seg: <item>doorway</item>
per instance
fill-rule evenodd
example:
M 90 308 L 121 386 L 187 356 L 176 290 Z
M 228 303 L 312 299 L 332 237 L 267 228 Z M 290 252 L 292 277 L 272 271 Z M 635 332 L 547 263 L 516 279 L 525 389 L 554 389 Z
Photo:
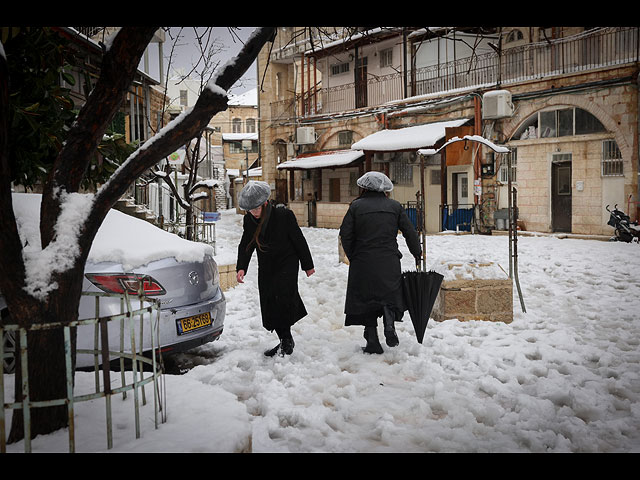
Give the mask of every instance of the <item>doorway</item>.
M 571 154 L 554 154 L 552 161 L 552 174 L 551 183 L 552 193 L 551 197 L 552 223 L 552 232 L 571 232 L 572 216 L 572 206 L 571 171 L 572 167 Z
M 469 198 L 468 172 L 464 172 L 460 173 L 452 173 L 452 199 L 454 208 L 463 208 L 468 207 L 470 203 Z
M 356 108 L 366 107 L 368 105 L 367 90 L 367 57 L 365 57 L 356 59 L 355 73 L 355 96 Z

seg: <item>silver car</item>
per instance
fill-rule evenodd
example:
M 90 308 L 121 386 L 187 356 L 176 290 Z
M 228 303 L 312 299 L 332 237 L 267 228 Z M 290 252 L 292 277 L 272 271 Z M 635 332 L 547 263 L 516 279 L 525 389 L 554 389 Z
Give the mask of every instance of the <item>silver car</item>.
M 220 286 L 217 264 L 210 254 L 206 254 L 197 260 L 193 254 L 188 260 L 171 257 L 162 246 L 170 234 L 137 218 L 112 210 L 97 234 L 94 244 L 108 245 L 115 239 L 128 238 L 128 242 L 144 242 L 145 258 L 155 258 L 143 266 L 131 268 L 114 261 L 94 261 L 90 255 L 85 267 L 84 292 L 131 293 L 132 309 L 140 308 L 137 294 L 139 285 L 143 285 L 145 296 L 160 300 L 160 320 L 156 327 L 157 314 L 152 312 L 154 328 L 158 328 L 154 346 L 164 354 L 181 352 L 218 339 L 222 332 L 226 310 L 226 300 Z M 119 350 L 124 337 L 124 351 L 131 352 L 130 327 L 128 322 L 109 321 L 109 351 Z M 141 322 L 136 317 L 132 323 L 138 350 L 142 338 L 142 350 L 146 352 L 151 349 L 149 313 L 142 320 L 143 332 L 138 331 Z M 99 316 L 117 315 L 123 312 L 121 298 L 101 297 L 99 303 Z M 94 326 L 78 327 L 77 349 L 94 349 Z M 79 319 L 94 318 L 96 314 L 96 298 L 83 294 L 79 309 Z M 202 250 L 202 245 L 175 237 L 171 239 L 172 248 Z M 93 366 L 94 356 L 78 353 L 76 361 L 77 368 Z M 5 355 L 15 352 L 15 340 L 12 335 L 5 335 Z M 15 361 L 9 356 L 4 359 L 6 372 L 13 371 Z M 9 314 L 4 300 L 0 294 L 0 312 L 4 318 Z M 21 197 L 14 193 L 14 202 L 33 201 L 28 197 Z M 117 231 L 113 231 L 113 223 L 106 220 L 117 216 Z M 134 233 L 144 228 L 144 238 L 136 238 Z M 155 247 L 157 254 L 151 255 Z

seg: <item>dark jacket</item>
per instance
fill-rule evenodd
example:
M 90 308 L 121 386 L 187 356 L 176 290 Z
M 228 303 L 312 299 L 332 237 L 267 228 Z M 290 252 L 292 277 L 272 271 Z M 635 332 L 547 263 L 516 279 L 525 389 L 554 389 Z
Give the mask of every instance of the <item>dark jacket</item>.
M 400 253 L 397 242 L 398 231 L 402 232 L 411 254 L 415 257 L 421 256 L 421 249 L 417 233 L 400 203 L 387 197 L 383 192 L 365 191 L 362 196 L 352 202 L 343 220 L 340 230 L 340 236 L 343 248 L 350 263 L 345 305 L 346 325 L 364 324 L 357 320 L 357 316 L 368 315 L 381 316 L 383 307 L 393 307 L 398 313 L 405 310 L 402 298 Z
M 298 272 L 300 267 L 305 271 L 314 268 L 312 257 L 307 243 L 292 211 L 281 207 L 274 207 L 270 202 L 265 213 L 267 216 L 263 225 L 259 238 L 262 249 L 257 248 L 258 268 L 258 283 L 263 326 L 270 331 L 276 328 L 290 326 L 308 314 L 298 291 Z M 257 246 L 251 242 L 259 221 L 248 212 L 244 217 L 243 224 L 244 230 L 238 249 L 236 271 L 242 270 L 246 273 L 253 253 Z

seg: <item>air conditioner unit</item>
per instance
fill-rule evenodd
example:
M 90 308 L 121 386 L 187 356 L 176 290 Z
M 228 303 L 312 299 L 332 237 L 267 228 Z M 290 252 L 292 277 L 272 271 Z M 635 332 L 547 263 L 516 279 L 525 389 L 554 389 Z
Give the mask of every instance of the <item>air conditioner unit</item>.
M 296 133 L 296 143 L 300 145 L 305 144 L 312 144 L 316 142 L 315 130 L 314 127 L 298 127 Z
M 482 115 L 483 119 L 497 119 L 509 117 L 513 115 L 514 109 L 510 92 L 506 90 L 497 90 L 488 92 L 483 95 L 483 110 Z

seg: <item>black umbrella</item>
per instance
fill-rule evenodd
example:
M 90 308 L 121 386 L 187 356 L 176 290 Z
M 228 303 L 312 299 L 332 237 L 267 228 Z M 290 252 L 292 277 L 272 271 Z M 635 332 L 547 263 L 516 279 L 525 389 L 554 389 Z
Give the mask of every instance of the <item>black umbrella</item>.
M 405 303 L 405 309 L 408 310 L 415 330 L 418 342 L 422 343 L 427 324 L 442 283 L 444 276 L 434 271 L 418 271 L 411 271 L 403 272 L 402 277 L 402 281 L 403 295 Z

